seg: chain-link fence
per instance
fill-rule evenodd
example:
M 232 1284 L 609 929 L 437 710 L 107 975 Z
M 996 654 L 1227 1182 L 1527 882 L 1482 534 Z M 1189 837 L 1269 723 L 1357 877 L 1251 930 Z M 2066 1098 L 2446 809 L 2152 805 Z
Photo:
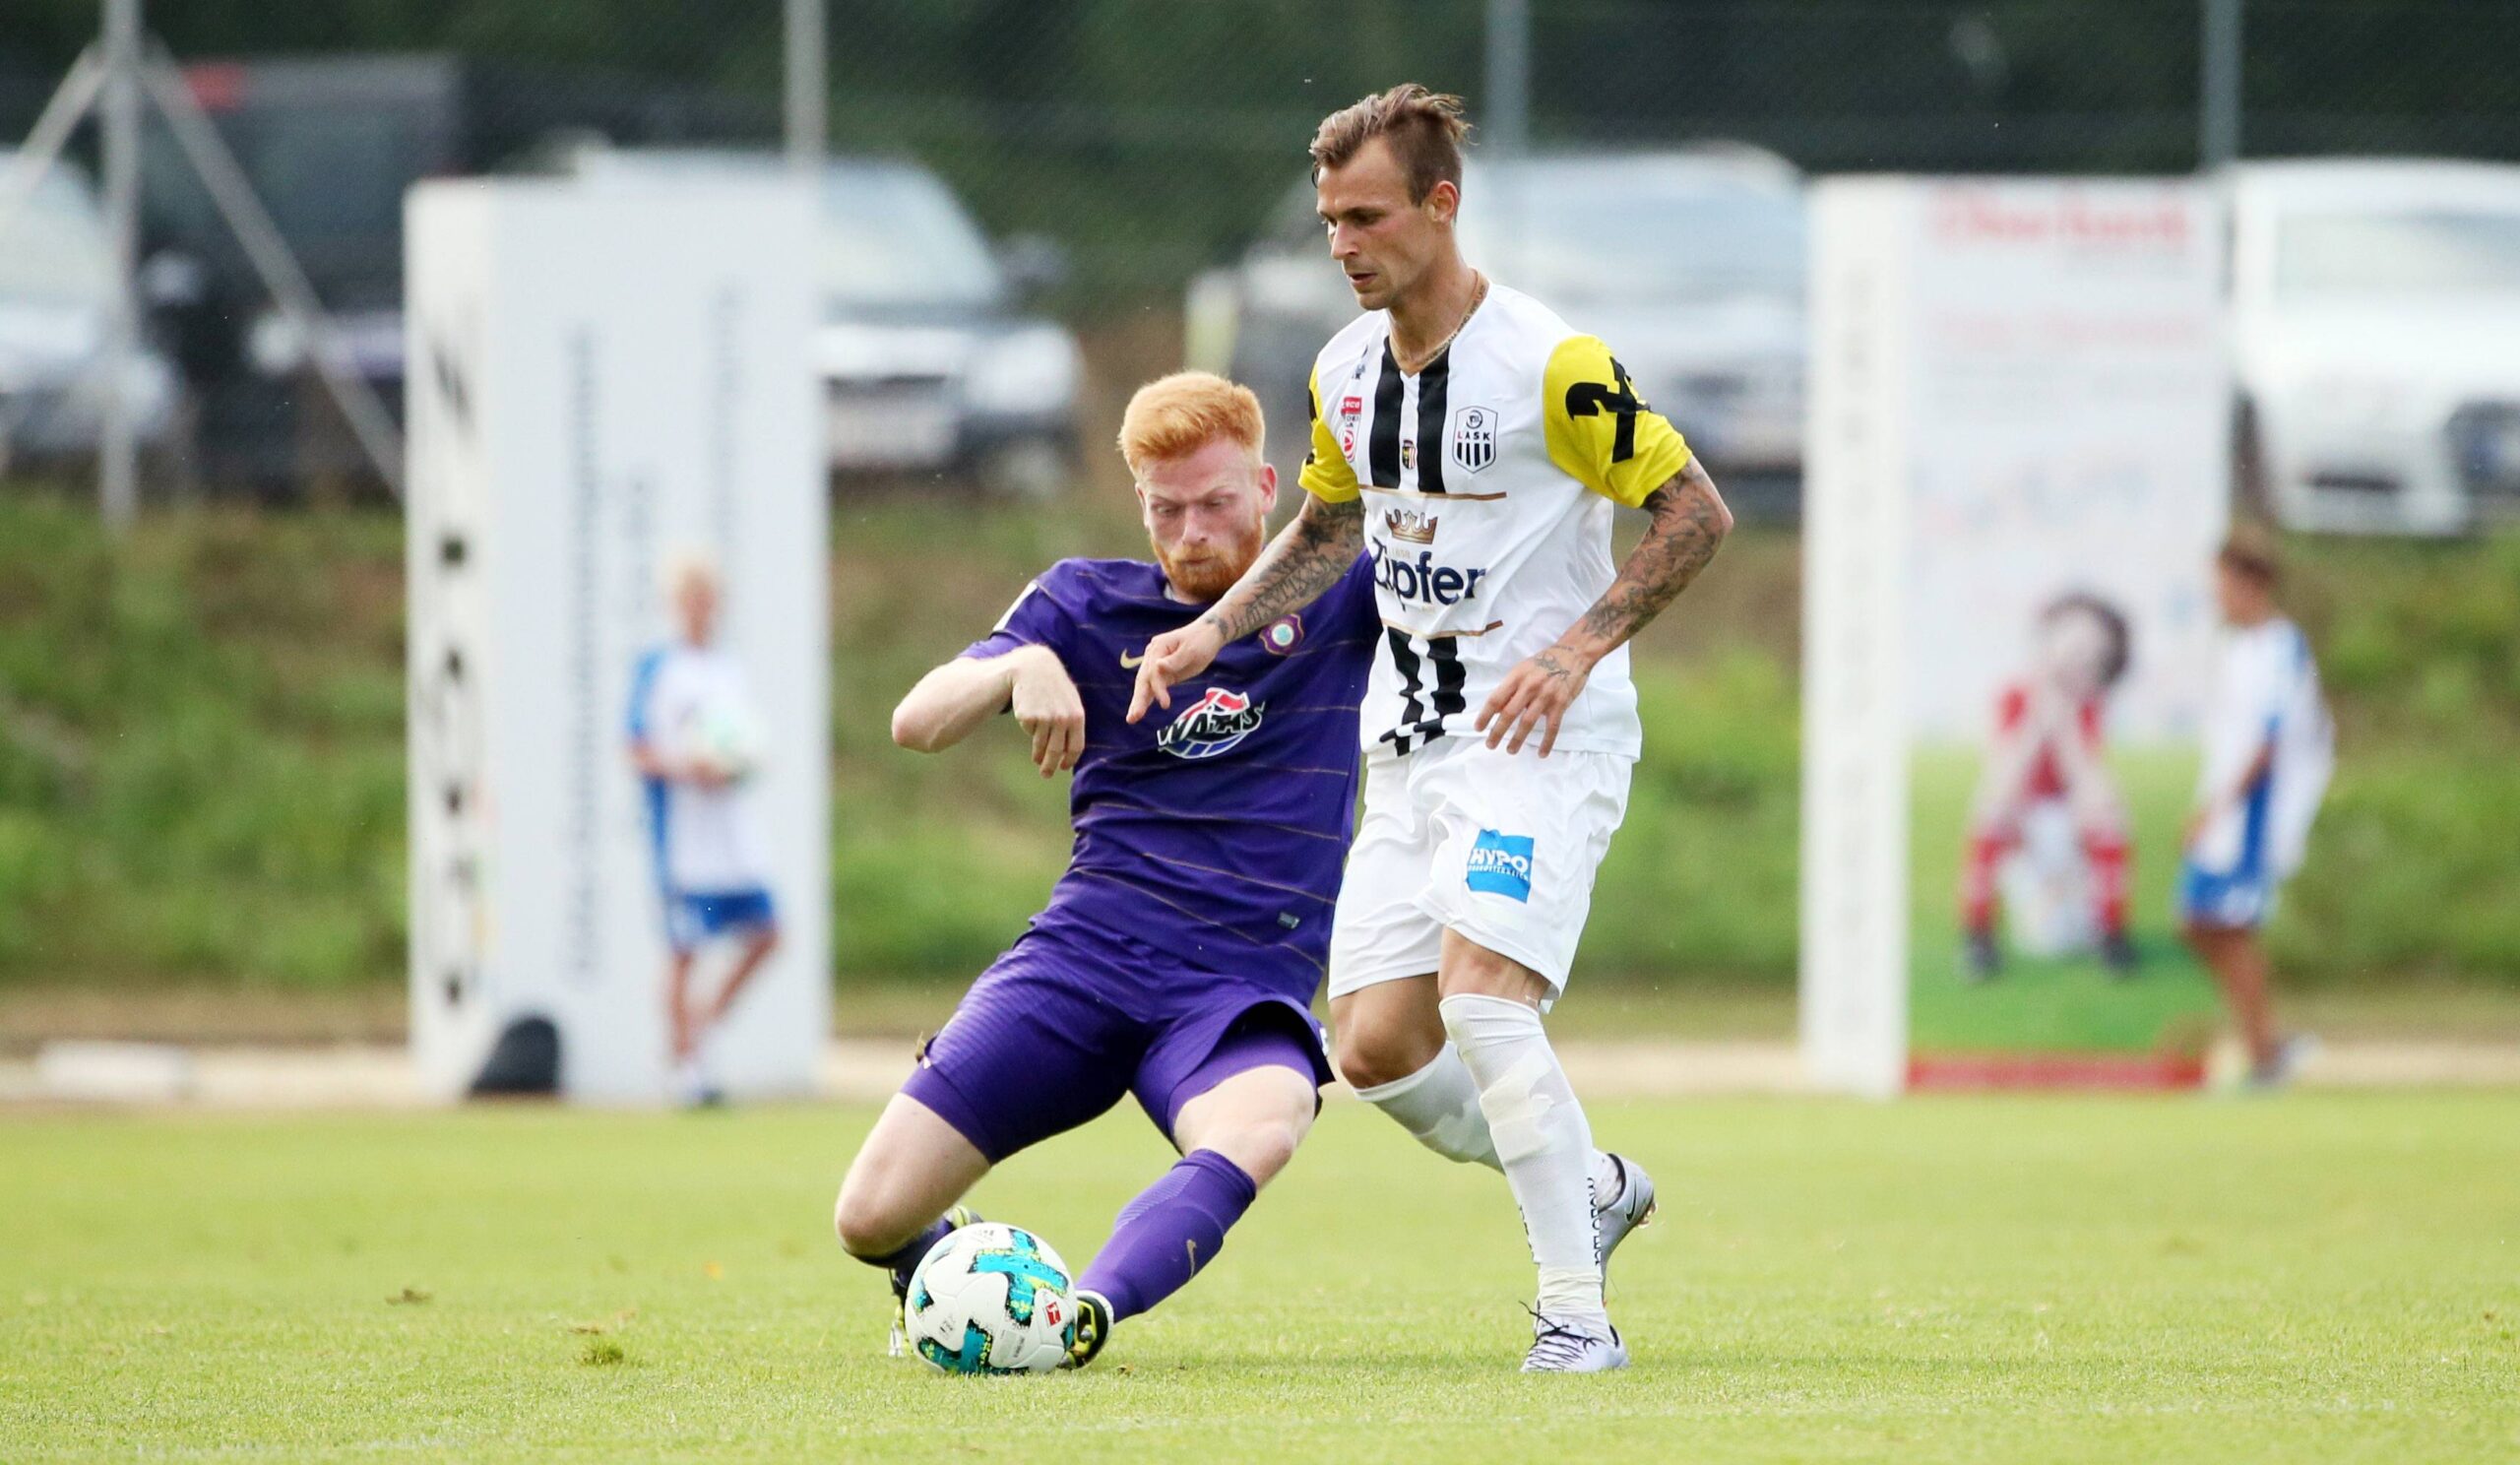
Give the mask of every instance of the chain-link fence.
M 2205 0 L 832 0 L 825 10 L 829 143 L 835 159 L 889 158 L 933 176 L 998 250 L 985 290 L 1082 332 L 1091 403 L 1190 352 L 1256 369 L 1247 308 L 1273 261 L 1300 243 L 1305 142 L 1325 111 L 1403 78 L 1465 94 L 1480 120 L 1526 116 L 1532 148 L 1553 157 L 1747 144 L 1796 170 L 2177 172 L 2197 164 Z M 788 62 L 781 0 L 552 0 L 536 6 L 455 0 L 446 4 L 245 9 L 162 5 L 150 17 L 332 309 L 371 323 L 372 367 L 390 393 L 401 189 L 416 176 L 543 165 L 578 143 L 776 148 Z M 2241 0 L 2240 146 L 2248 158 L 2343 153 L 2520 158 L 2520 5 L 2428 0 Z M 180 369 L 207 477 L 298 483 L 314 465 L 354 466 L 300 380 L 282 393 L 238 386 L 286 366 L 290 342 L 269 322 L 268 298 L 162 137 L 151 140 L 145 252 L 199 265 L 206 279 L 159 270 L 152 337 Z M 0 38 L 0 137 L 24 134 L 55 77 L 95 33 L 95 0 L 19 0 Z M 958 254 L 911 231 L 904 246 L 936 266 Z M 220 441 L 242 435 L 260 448 L 221 456 Z

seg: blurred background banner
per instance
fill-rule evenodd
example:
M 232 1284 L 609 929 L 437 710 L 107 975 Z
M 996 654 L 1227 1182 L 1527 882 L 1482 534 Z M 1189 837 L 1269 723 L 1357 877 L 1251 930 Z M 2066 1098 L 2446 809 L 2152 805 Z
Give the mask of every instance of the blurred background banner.
M 738 739 L 747 800 L 785 940 L 710 1047 L 713 1079 L 733 1097 L 810 1092 L 829 1020 L 827 584 L 815 426 L 805 372 L 813 212 L 805 188 L 773 177 L 686 179 L 672 191 L 642 181 L 505 180 L 427 183 L 411 195 L 412 490 L 407 509 L 410 608 L 411 1037 L 424 1085 L 441 1097 L 462 1094 L 510 1025 L 538 1015 L 556 1026 L 564 1092 L 600 1103 L 659 1101 L 666 1094 L 665 931 L 660 832 L 629 761 L 634 684 L 642 657 L 678 636 L 667 575 L 679 556 L 706 555 L 724 577 L 717 644 L 741 669 L 750 707 L 718 709 L 741 730 L 656 728 L 647 734 L 674 758 L 693 759 L 710 736 Z
M 1805 1031 L 1814 1067 L 1861 1092 L 1931 1080 L 1948 1058 L 2076 1082 L 2116 1070 L 2094 1055 L 2131 1053 L 2145 1075 L 2201 1077 L 2193 1023 L 2212 997 L 2176 945 L 2167 894 L 2213 663 L 2208 565 L 2227 524 L 2226 367 L 2219 299 L 2221 211 L 2212 190 L 2185 180 L 1871 178 L 1823 181 L 1813 204 L 1817 353 L 1806 519 Z M 2133 887 L 2101 915 L 2105 883 Z M 2184 1045 L 2171 1068 L 2153 1069 L 2156 1052 Z

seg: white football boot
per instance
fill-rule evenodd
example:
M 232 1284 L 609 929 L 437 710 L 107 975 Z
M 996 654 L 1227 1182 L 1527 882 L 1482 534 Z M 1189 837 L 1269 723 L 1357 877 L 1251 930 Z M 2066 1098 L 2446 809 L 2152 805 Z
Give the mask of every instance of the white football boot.
M 1629 1354 L 1616 1329 L 1605 1321 L 1597 1325 L 1562 1322 L 1534 1311 L 1535 1340 L 1521 1368 L 1521 1371 L 1586 1373 L 1621 1369 L 1629 1365 Z
M 1601 1264 L 1606 1284 L 1610 1255 L 1630 1233 L 1651 1223 L 1656 1215 L 1656 1193 L 1652 1178 L 1634 1162 L 1614 1153 L 1608 1156 L 1619 1172 L 1623 1182 L 1618 1193 L 1606 1203 L 1596 1207 Z

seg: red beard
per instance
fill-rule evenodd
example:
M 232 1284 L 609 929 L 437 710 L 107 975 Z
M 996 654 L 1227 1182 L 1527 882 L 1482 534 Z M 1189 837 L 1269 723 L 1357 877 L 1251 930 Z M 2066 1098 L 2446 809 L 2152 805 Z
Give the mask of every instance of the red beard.
M 1216 601 L 1228 591 L 1256 561 L 1266 541 L 1262 527 L 1256 524 L 1246 539 L 1228 545 L 1214 545 L 1189 558 L 1168 553 L 1159 544 L 1152 545 L 1158 561 L 1177 595 L 1188 601 L 1204 604 Z

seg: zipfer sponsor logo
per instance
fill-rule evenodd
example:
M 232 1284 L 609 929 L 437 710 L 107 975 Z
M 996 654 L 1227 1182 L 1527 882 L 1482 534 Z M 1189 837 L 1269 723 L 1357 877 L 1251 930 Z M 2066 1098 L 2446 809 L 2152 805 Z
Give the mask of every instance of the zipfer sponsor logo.
M 1535 840 L 1529 836 L 1506 835 L 1492 829 L 1480 829 L 1467 862 L 1466 886 L 1471 890 L 1500 895 L 1528 904 L 1532 887 Z
M 1217 756 L 1234 747 L 1261 725 L 1266 703 L 1254 703 L 1248 696 L 1211 685 L 1199 701 L 1186 708 L 1158 733 L 1158 746 L 1164 752 L 1186 759 L 1201 759 Z
M 1446 606 L 1474 600 L 1478 596 L 1480 583 L 1489 572 L 1485 567 L 1465 569 L 1435 563 L 1431 551 L 1420 551 L 1415 561 L 1393 553 L 1388 545 L 1369 541 L 1368 552 L 1374 566 L 1374 583 L 1404 602 Z

